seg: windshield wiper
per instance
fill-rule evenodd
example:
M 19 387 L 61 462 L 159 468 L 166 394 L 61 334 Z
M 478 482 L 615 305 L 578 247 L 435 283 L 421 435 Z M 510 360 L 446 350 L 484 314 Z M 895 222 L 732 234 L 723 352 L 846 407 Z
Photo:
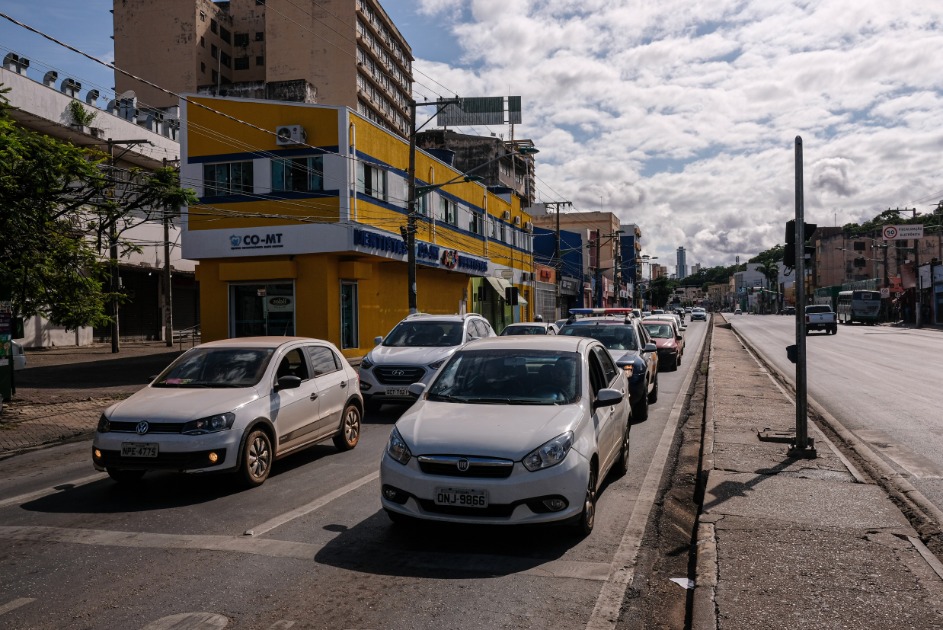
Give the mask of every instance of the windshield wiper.
M 451 402 L 461 402 L 463 403 L 468 402 L 468 398 L 464 397 L 451 395 L 447 394 L 430 394 L 428 397 L 429 400 Z

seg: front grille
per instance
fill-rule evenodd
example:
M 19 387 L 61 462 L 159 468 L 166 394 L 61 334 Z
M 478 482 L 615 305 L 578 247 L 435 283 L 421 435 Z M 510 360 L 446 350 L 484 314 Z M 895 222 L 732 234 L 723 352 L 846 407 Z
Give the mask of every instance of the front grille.
M 148 421 L 148 427 L 147 434 L 154 434 L 158 433 L 167 434 L 180 434 L 184 426 L 184 423 L 178 422 L 174 423 L 162 422 L 154 422 Z M 140 421 L 113 421 L 109 423 L 109 432 L 130 433 L 137 433 L 136 429 Z
M 374 368 L 374 374 L 379 382 L 386 385 L 409 385 L 421 381 L 425 373 L 424 367 L 410 367 L 384 366 Z
M 108 450 L 101 450 L 102 457 L 95 461 L 105 467 L 112 467 L 120 469 L 155 470 L 177 470 L 200 469 L 220 465 L 225 461 L 226 449 L 211 450 L 192 452 L 162 452 L 155 458 L 129 457 L 122 457 L 120 451 Z M 216 453 L 218 458 L 215 464 L 211 463 L 208 456 L 212 452 Z
M 419 456 L 418 461 L 421 471 L 427 474 L 441 476 L 448 476 L 460 478 L 508 478 L 513 470 L 514 462 L 510 460 L 476 457 L 446 456 Z M 467 470 L 461 471 L 458 463 L 465 459 L 468 463 Z

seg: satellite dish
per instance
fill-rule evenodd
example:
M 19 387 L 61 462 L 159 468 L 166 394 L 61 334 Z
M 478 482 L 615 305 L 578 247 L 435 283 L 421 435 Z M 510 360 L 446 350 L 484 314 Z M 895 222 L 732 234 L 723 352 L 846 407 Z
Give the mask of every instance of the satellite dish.
M 117 97 L 117 100 L 133 99 L 136 98 L 136 93 L 132 90 L 128 90 L 123 93 Z

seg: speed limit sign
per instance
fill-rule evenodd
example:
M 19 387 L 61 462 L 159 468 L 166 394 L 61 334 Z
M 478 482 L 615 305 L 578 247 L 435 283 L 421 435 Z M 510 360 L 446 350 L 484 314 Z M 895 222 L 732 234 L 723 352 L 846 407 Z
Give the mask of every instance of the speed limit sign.
M 892 225 L 888 225 L 883 227 L 883 236 L 884 240 L 896 240 L 898 233 L 898 228 Z

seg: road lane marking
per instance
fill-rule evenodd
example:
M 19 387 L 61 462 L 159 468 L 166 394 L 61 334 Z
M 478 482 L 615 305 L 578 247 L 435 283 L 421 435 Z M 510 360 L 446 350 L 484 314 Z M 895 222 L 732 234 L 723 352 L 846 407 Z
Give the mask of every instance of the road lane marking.
M 366 484 L 379 478 L 379 470 L 360 479 L 319 498 L 305 505 L 275 517 L 247 531 L 246 534 L 257 537 L 293 520 L 316 510 Z
M 587 630 L 606 630 L 615 628 L 619 618 L 626 591 L 634 578 L 636 560 L 648 521 L 655 502 L 663 473 L 679 423 L 694 376 L 700 369 L 696 362 L 690 368 L 677 397 L 641 487 L 618 549 L 610 565 L 609 575 L 602 587 L 594 609 L 586 626 Z M 700 357 L 707 334 L 706 330 L 694 355 Z
M 33 598 L 18 598 L 0 606 L 0 615 L 3 615 L 36 600 Z
M 106 477 L 106 473 L 97 473 L 92 475 L 58 485 L 54 487 L 48 488 L 17 496 L 0 500 L 0 508 L 4 508 L 13 505 L 20 505 L 43 497 L 73 489 L 102 479 Z

